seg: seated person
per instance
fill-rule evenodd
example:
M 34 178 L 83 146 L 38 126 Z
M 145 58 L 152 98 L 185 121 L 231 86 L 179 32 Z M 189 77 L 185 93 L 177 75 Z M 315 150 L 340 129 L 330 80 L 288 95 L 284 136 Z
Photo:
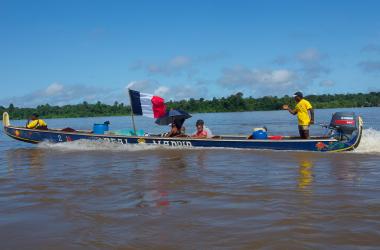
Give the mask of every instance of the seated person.
M 38 129 L 45 130 L 47 129 L 47 125 L 45 121 L 41 119 L 37 118 L 39 117 L 38 114 L 34 113 L 35 114 L 32 114 L 30 119 L 28 121 L 26 127 L 30 129 Z
M 208 133 L 204 128 L 204 121 L 202 120 L 197 120 L 196 125 L 196 127 L 197 131 L 192 135 L 192 137 L 199 138 L 206 138 L 208 137 Z
M 169 137 L 173 137 L 180 136 L 181 134 L 181 126 L 179 126 L 178 122 L 175 121 L 177 120 L 174 120 L 171 125 L 171 131 L 165 136 Z
M 185 135 L 186 134 L 186 130 L 185 126 L 182 125 L 181 130 L 181 135 Z
M 68 127 L 61 129 L 61 131 L 66 132 L 77 132 L 75 129 Z

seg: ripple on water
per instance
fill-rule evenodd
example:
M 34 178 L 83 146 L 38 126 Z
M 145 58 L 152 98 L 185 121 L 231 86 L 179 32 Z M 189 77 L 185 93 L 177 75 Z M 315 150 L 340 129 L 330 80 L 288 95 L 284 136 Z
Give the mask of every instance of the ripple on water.
M 218 149 L 204 150 L 171 150 L 159 148 L 147 148 L 80 142 L 74 144 L 27 146 L 17 142 L 17 147 L 0 145 L 0 240 L 4 249 L 22 249 L 31 246 L 37 249 L 115 248 L 126 249 L 224 249 L 277 249 L 323 249 L 377 249 L 379 241 L 380 215 L 379 180 L 378 127 L 376 130 L 365 129 L 362 143 L 356 152 L 335 154 Z M 234 119 L 225 122 L 235 125 Z M 249 114 L 242 114 L 241 120 Z

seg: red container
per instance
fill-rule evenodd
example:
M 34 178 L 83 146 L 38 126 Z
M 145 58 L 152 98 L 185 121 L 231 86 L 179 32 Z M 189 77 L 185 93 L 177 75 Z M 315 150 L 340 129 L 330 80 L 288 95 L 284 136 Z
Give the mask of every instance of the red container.
M 267 139 L 272 140 L 282 140 L 283 138 L 283 136 L 279 135 L 272 135 L 267 137 L 269 138 Z

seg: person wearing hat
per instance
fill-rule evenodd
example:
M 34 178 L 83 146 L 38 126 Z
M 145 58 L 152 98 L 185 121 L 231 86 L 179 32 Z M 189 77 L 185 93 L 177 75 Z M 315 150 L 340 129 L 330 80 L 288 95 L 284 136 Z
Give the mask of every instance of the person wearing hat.
M 41 119 L 37 118 L 39 117 L 38 114 L 34 113 L 33 113 L 27 123 L 26 127 L 30 129 L 41 129 L 45 130 L 47 129 L 47 125 L 45 121 Z
M 283 105 L 283 109 L 288 110 L 290 114 L 296 115 L 297 113 L 298 123 L 299 133 L 301 138 L 304 139 L 308 139 L 309 137 L 309 126 L 314 123 L 314 112 L 312 106 L 309 101 L 303 98 L 303 94 L 300 92 L 296 92 L 295 94 L 294 92 L 294 97 L 297 104 L 296 105 L 294 110 L 292 110 L 287 104 Z
M 167 137 L 180 137 L 185 135 L 185 132 L 183 124 L 184 123 L 184 119 L 182 120 L 174 119 L 172 123 L 170 124 L 171 128 L 170 132 L 167 135 Z
M 204 121 L 200 119 L 196 121 L 196 131 L 192 136 L 192 137 L 201 138 L 206 138 L 208 137 L 208 133 L 207 132 L 204 128 Z

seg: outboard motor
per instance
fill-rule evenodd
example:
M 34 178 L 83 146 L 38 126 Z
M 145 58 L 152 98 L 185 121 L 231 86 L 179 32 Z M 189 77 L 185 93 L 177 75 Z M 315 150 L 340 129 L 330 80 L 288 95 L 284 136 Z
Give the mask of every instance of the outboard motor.
M 338 140 L 348 140 L 352 138 L 353 134 L 358 132 L 358 127 L 359 129 L 360 123 L 359 116 L 356 116 L 354 112 L 337 112 L 333 114 L 329 127 L 332 129 L 332 136 L 336 138 Z

